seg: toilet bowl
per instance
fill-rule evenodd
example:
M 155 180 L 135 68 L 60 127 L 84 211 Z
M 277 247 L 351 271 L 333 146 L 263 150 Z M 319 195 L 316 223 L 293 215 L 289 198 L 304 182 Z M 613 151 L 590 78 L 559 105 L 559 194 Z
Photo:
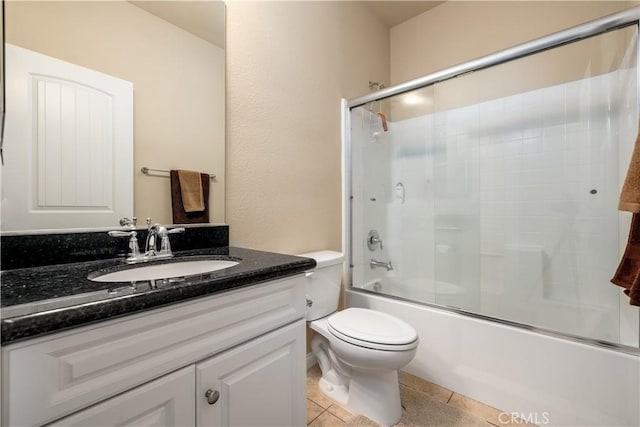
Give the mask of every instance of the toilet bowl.
M 316 333 L 312 341 L 312 352 L 318 360 L 322 373 L 319 386 L 322 393 L 352 413 L 363 415 L 382 425 L 393 425 L 401 419 L 401 409 L 398 376 L 398 370 L 412 360 L 417 350 L 418 338 L 415 329 L 405 322 L 391 315 L 374 310 L 361 308 L 348 308 L 338 312 L 337 308 L 340 289 L 343 255 L 329 250 L 300 255 L 316 259 L 317 268 L 307 273 L 306 291 L 307 295 L 307 322 Z

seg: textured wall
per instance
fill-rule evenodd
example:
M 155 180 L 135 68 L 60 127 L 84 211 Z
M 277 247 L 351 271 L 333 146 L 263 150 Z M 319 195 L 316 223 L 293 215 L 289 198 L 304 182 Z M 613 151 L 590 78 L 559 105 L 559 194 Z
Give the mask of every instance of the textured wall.
M 259 249 L 293 253 L 322 249 L 341 250 L 341 150 L 340 99 L 358 96 L 369 92 L 368 80 L 389 83 L 389 29 L 374 17 L 364 5 L 354 2 L 228 2 L 227 7 L 227 192 L 226 217 L 229 224 L 231 244 Z

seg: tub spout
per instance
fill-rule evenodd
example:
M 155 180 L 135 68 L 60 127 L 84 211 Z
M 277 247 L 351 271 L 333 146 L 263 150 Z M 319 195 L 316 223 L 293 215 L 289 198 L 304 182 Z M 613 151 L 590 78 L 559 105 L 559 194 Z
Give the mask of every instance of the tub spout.
M 373 259 L 371 259 L 370 264 L 371 269 L 373 269 L 377 267 L 382 267 L 386 268 L 387 271 L 392 271 L 394 268 L 391 262 L 392 261 L 387 262 L 387 263 Z

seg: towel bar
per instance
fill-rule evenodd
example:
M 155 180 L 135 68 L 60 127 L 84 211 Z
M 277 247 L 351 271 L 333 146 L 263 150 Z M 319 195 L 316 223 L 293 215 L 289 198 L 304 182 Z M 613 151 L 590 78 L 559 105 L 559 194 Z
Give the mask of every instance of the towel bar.
M 146 167 L 142 167 L 141 170 L 142 173 L 149 176 L 166 176 L 164 175 L 155 175 L 150 172 L 156 172 L 164 174 L 170 174 L 170 171 L 157 169 L 154 169 Z M 214 180 L 217 176 L 213 174 L 209 174 L 210 178 L 210 180 Z

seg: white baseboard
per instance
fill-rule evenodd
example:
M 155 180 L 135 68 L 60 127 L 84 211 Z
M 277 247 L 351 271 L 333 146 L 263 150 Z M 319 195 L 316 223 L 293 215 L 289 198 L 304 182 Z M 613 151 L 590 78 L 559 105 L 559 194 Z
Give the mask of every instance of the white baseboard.
M 308 353 L 306 357 L 306 362 L 307 370 L 311 369 L 312 367 L 318 363 L 317 360 L 317 359 L 313 353 Z

